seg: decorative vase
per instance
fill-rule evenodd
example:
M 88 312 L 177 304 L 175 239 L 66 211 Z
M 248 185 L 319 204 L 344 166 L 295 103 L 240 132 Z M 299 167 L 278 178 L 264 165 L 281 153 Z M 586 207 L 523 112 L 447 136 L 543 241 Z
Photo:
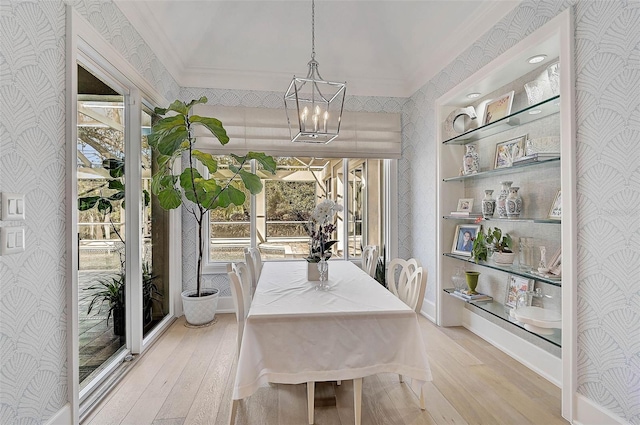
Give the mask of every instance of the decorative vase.
M 478 279 L 480 272 L 472 271 L 466 271 L 465 274 L 467 286 L 470 294 L 476 294 L 475 288 L 476 289 L 478 283 Z
M 525 271 L 531 271 L 533 268 L 533 251 L 532 238 L 526 237 L 519 237 L 519 266 L 520 270 Z
M 541 273 L 545 273 L 549 271 L 546 258 L 546 247 L 544 246 L 539 246 L 540 252 L 540 260 L 538 266 L 538 272 Z
M 315 290 L 329 290 L 328 279 L 328 264 L 325 258 L 323 258 L 317 263 L 317 267 L 319 276 L 319 282 L 316 286 Z
M 466 145 L 466 152 L 463 158 L 463 174 L 466 175 L 477 173 L 479 170 L 479 159 L 478 154 L 476 150 L 476 145 Z
M 519 187 L 513 187 L 513 186 L 509 188 L 509 194 L 505 202 L 506 208 L 506 213 L 508 218 L 519 218 L 522 210 L 522 199 L 518 193 Z
M 318 266 L 319 262 L 307 262 L 307 277 L 308 281 L 311 281 L 316 282 L 320 281 L 320 274 Z
M 492 196 L 493 190 L 488 189 L 484 191 L 485 195 L 482 201 L 482 214 L 484 218 L 489 218 L 493 216 L 495 209 L 495 205 L 496 201 Z
M 465 289 L 466 285 L 466 280 L 463 274 L 463 270 L 462 269 L 458 267 L 453 275 L 451 279 L 453 284 L 456 291 L 461 291 Z
M 493 262 L 499 265 L 509 265 L 513 264 L 515 257 L 515 253 L 511 252 L 512 253 L 505 252 L 495 251 L 493 255 Z
M 188 323 L 192 325 L 203 325 L 211 322 L 214 320 L 219 298 L 219 290 L 215 288 L 210 288 L 202 291 L 202 296 L 198 297 L 196 290 L 186 290 L 181 293 L 184 314 Z
M 507 218 L 506 201 L 509 193 L 509 189 L 513 182 L 511 181 L 502 181 L 501 184 L 501 188 L 500 193 L 496 201 L 496 210 L 498 214 L 499 218 Z

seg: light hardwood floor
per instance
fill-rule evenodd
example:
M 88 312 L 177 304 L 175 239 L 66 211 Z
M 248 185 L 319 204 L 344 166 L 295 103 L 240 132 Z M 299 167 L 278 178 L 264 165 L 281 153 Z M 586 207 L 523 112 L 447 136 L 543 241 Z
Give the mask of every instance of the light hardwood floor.
M 383 374 L 363 378 L 362 425 L 439 424 L 499 424 L 514 425 L 537 424 L 566 424 L 560 413 L 561 390 L 464 328 L 440 328 L 421 316 L 420 321 L 434 380 L 426 385 L 426 411 L 420 411 L 417 398 L 405 384 L 400 384 L 397 374 Z M 217 324 L 206 328 L 195 329 L 184 327 L 184 318 L 178 319 L 156 344 L 144 355 L 110 394 L 84 421 L 84 425 L 122 424 L 145 425 L 228 424 L 231 394 L 235 372 L 236 327 L 235 316 L 231 314 L 217 314 Z M 275 425 L 305 425 L 307 420 L 306 385 L 290 385 L 270 384 L 241 402 L 237 413 L 236 424 Z M 353 391 L 351 381 L 344 381 L 340 387 L 330 383 L 316 383 L 315 420 L 316 425 L 353 425 Z

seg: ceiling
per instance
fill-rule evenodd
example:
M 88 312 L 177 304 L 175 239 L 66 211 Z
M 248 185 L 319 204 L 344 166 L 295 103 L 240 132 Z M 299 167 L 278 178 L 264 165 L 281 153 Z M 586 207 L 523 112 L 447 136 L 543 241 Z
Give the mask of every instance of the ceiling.
M 115 0 L 118 6 L 165 66 L 180 86 L 250 90 L 285 91 L 293 75 L 305 76 L 311 53 L 311 1 L 295 0 L 282 1 L 162 0 Z M 320 73 L 325 80 L 347 81 L 347 94 L 366 96 L 410 96 L 517 5 L 520 1 L 502 0 L 422 0 L 353 1 L 317 0 L 315 7 L 315 49 Z

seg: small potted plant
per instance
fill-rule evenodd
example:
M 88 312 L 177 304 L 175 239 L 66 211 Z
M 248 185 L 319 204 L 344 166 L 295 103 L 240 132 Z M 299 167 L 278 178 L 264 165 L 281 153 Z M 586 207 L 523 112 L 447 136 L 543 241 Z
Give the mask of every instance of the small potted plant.
M 513 263 L 515 255 L 511 248 L 513 243 L 511 236 L 507 233 L 503 233 L 500 228 L 488 228 L 487 232 L 478 232 L 473 244 L 471 255 L 471 259 L 475 262 L 487 260 L 491 252 L 493 253 L 492 258 L 496 264 L 505 265 L 509 265 Z
M 91 292 L 86 297 L 91 299 L 87 309 L 87 314 L 90 314 L 94 307 L 98 307 L 98 313 L 100 313 L 106 302 L 108 309 L 107 324 L 113 314 L 114 334 L 120 336 L 125 335 L 125 277 L 124 273 L 120 273 L 115 276 L 108 278 L 98 280 L 98 282 L 84 289 Z

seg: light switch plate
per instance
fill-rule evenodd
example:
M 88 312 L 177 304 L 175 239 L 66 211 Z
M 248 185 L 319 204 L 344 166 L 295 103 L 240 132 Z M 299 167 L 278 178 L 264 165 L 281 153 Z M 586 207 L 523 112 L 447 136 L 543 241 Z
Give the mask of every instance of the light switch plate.
M 4 255 L 13 254 L 25 251 L 25 237 L 24 228 L 20 227 L 4 227 L 0 229 L 0 255 Z
M 1 197 L 2 207 L 2 220 L 25 220 L 25 194 L 9 193 L 3 192 Z

